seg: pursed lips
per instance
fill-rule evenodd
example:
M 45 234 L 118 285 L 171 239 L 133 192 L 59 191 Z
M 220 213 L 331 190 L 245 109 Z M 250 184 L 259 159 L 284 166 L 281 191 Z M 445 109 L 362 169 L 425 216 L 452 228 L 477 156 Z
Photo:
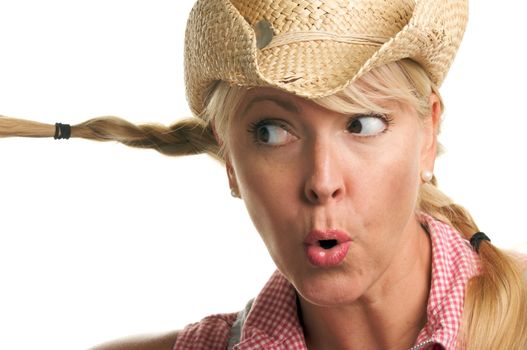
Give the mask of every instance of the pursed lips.
M 305 251 L 307 258 L 312 265 L 319 268 L 330 268 L 339 265 L 344 262 L 349 250 L 350 245 L 352 241 L 350 236 L 346 232 L 335 229 L 328 230 L 311 230 L 304 240 Z
M 341 230 L 336 229 L 322 230 L 315 229 L 311 230 L 304 240 L 304 244 L 309 245 L 316 245 L 321 246 L 328 245 L 332 242 L 339 244 L 351 241 L 351 237 L 345 232 Z

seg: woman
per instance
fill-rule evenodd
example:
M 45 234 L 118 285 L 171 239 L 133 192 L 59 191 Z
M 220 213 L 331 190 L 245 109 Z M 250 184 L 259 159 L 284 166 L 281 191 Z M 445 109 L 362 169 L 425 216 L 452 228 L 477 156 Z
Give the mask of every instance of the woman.
M 131 348 L 222 349 L 232 346 L 238 349 L 262 348 L 399 349 L 466 348 L 470 349 L 525 348 L 526 288 L 518 260 L 495 249 L 478 229 L 468 213 L 438 191 L 433 174 L 442 104 L 438 90 L 458 47 L 466 21 L 466 3 L 445 1 L 342 2 L 334 1 L 300 4 L 291 2 L 199 1 L 191 14 L 187 30 L 186 79 L 189 101 L 194 114 L 201 118 L 181 122 L 168 131 L 156 126 L 137 127 L 117 119 L 95 119 L 71 128 L 4 119 L 1 125 L 10 135 L 31 136 L 80 137 L 101 140 L 118 140 L 134 147 L 151 147 L 172 155 L 206 152 L 225 161 L 232 195 L 241 198 L 279 270 L 244 312 L 215 316 L 164 337 L 105 346 L 101 348 Z

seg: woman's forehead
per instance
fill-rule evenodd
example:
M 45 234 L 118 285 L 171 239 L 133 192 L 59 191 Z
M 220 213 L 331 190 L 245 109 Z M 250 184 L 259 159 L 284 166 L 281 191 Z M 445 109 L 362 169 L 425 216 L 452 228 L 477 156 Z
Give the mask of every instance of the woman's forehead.
M 251 87 L 246 90 L 245 99 L 249 99 L 258 98 L 261 96 L 270 96 L 281 97 L 284 99 L 299 99 L 309 101 L 305 98 L 286 91 L 271 87 Z
M 274 88 L 268 87 L 254 87 L 247 90 L 240 105 L 240 111 L 248 111 L 253 105 L 261 102 L 270 101 L 291 112 L 296 113 L 300 113 L 303 105 L 308 104 L 315 106 L 318 106 L 314 101 L 301 96 Z
M 279 89 L 268 87 L 256 87 L 246 89 L 238 109 L 239 114 L 244 114 L 251 109 L 256 104 L 264 102 L 271 102 L 285 110 L 297 114 L 302 112 L 303 107 L 311 107 L 324 110 L 333 111 L 334 102 L 326 103 L 322 103 L 324 98 L 317 100 L 317 101 L 293 94 Z M 393 111 L 408 108 L 403 101 L 399 101 L 393 96 L 386 96 L 383 98 L 376 98 L 372 99 L 373 104 L 379 107 L 383 110 L 389 110 Z M 341 97 L 350 106 L 354 105 L 349 112 L 356 111 L 365 108 L 351 98 Z M 377 112 L 372 110 L 371 112 Z M 331 98 L 331 96 L 326 98 Z

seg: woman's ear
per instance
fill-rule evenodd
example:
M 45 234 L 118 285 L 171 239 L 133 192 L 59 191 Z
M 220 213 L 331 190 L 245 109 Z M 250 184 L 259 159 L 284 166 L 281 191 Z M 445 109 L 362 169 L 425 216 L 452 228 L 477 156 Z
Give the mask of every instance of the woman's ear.
M 214 119 L 210 121 L 210 123 L 213 135 L 216 141 L 220 147 L 222 146 L 223 142 L 222 140 L 219 136 L 218 132 L 217 132 L 215 124 L 215 120 Z
M 235 172 L 229 157 L 226 153 L 225 158 L 225 162 L 228 179 L 229 185 L 231 192 L 231 196 L 241 198 L 238 186 Z
M 232 188 L 237 187 L 237 183 L 235 173 L 230 160 L 228 156 L 226 156 L 226 169 L 230 188 Z
M 228 178 L 229 185 L 231 192 L 232 197 L 240 197 L 237 181 L 234 169 L 230 160 L 230 156 L 225 149 L 223 156 L 225 160 L 225 164 Z M 216 141 L 221 148 L 223 145 L 223 141 L 217 131 L 214 120 L 210 120 L 212 132 Z
M 433 92 L 429 95 L 430 112 L 430 116 L 424 120 L 423 126 L 424 128 L 424 132 L 423 145 L 421 155 L 421 171 L 427 170 L 433 172 L 435 161 L 437 155 L 438 143 L 437 138 L 441 121 L 442 110 L 441 109 L 441 102 L 438 96 Z

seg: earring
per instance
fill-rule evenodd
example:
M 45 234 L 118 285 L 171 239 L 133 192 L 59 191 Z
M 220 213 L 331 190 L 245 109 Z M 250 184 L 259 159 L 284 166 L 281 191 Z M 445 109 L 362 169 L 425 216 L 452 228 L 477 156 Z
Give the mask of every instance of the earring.
M 234 188 L 231 188 L 231 196 L 235 198 L 240 198 L 240 196 Z
M 423 182 L 428 183 L 432 180 L 433 176 L 433 172 L 429 170 L 423 170 L 421 173 L 421 178 Z

